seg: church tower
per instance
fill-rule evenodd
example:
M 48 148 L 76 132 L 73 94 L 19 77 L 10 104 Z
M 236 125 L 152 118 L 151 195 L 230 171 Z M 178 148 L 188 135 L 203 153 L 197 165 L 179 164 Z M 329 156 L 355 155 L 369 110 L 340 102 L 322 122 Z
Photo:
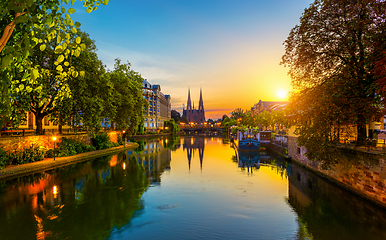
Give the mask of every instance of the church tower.
M 188 93 L 187 108 L 186 110 L 189 111 L 193 110 L 192 109 L 191 101 L 190 94 L 190 89 L 189 87 Z
M 204 123 L 205 121 L 205 114 L 203 102 L 202 95 L 202 90 L 200 87 L 200 95 L 199 106 L 198 110 L 199 114 L 200 122 Z
M 185 116 L 189 123 L 192 122 L 193 122 L 197 124 L 203 124 L 205 121 L 205 114 L 203 102 L 202 93 L 202 89 L 200 89 L 200 97 L 198 110 L 194 108 L 194 102 L 192 108 L 192 103 L 190 95 L 190 88 L 188 91 L 188 96 L 187 105 L 186 109 L 183 109 L 183 115 Z

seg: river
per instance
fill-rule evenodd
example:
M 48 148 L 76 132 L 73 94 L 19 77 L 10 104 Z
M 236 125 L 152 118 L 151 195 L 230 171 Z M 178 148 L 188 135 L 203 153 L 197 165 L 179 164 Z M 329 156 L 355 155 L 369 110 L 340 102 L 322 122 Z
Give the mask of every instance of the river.
M 148 139 L 139 141 L 140 146 L 136 149 L 52 170 L 0 182 L 0 239 L 196 239 L 386 239 L 386 211 L 323 179 L 296 164 L 268 151 L 250 155 L 238 154 L 225 139 L 217 137 L 196 137 Z

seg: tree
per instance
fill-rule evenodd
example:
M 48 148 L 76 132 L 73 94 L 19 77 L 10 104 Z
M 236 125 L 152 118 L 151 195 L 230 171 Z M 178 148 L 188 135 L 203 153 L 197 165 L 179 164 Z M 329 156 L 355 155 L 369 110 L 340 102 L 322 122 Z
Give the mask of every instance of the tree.
M 69 29 L 75 33 L 81 24 L 72 20 L 70 15 L 75 12 L 75 8 L 66 8 L 62 5 L 69 4 L 69 0 L 5 0 L 0 2 L 0 52 L 1 66 L 0 70 L 2 77 L 0 80 L 0 120 L 8 119 L 11 113 L 16 111 L 10 108 L 15 105 L 11 103 L 9 96 L 14 89 L 9 89 L 13 81 L 28 81 L 30 85 L 41 75 L 45 75 L 28 62 L 28 56 L 33 52 L 36 45 L 40 43 L 40 50 L 44 51 L 47 43 L 51 42 L 52 39 L 66 38 L 60 34 L 64 31 Z M 78 0 L 85 3 L 82 5 L 87 8 L 88 13 L 94 11 L 101 4 L 107 5 L 108 0 Z M 75 53 L 69 48 L 70 52 L 66 52 L 66 47 L 62 44 L 60 49 L 56 49 L 57 53 L 61 50 L 62 54 L 57 55 L 59 63 L 63 56 L 66 57 Z M 16 70 L 21 64 L 23 73 L 20 79 L 20 68 Z M 76 0 L 71 0 L 72 5 Z
M 294 88 L 304 97 L 312 101 L 307 104 L 300 103 L 297 112 L 316 112 L 321 113 L 314 117 L 308 114 L 301 114 L 302 122 L 307 122 L 311 125 L 323 126 L 323 121 L 337 116 L 333 124 L 354 123 L 357 127 L 357 144 L 363 144 L 366 137 L 366 123 L 384 114 L 383 109 L 379 107 L 381 97 L 374 70 L 375 63 L 381 58 L 386 46 L 386 5 L 384 0 L 315 0 L 304 12 L 300 20 L 300 25 L 295 26 L 284 43 L 285 49 L 281 64 L 289 67 L 289 72 Z M 331 124 L 326 124 L 323 131 L 327 133 L 333 130 Z M 317 139 L 314 134 L 308 141 L 321 141 L 329 138 Z M 332 110 L 334 106 L 338 106 L 337 113 Z M 316 107 L 328 110 L 323 113 Z M 331 94 L 323 98 L 322 93 Z M 320 100 L 312 96 L 322 96 Z M 298 97 L 293 98 L 302 101 Z
M 185 115 L 184 115 L 180 118 L 180 122 L 187 124 L 189 123 Z
M 80 23 L 72 21 L 70 14 L 73 14 L 76 10 L 72 8 L 67 9 L 62 5 L 69 4 L 70 0 L 17 0 L 5 0 L 0 3 L 0 19 L 1 25 L 0 52 L 4 50 L 6 51 L 5 56 L 2 60 L 2 66 L 5 67 L 11 62 L 13 58 L 27 57 L 29 52 L 35 45 L 33 42 L 34 31 L 31 31 L 34 25 L 44 25 L 61 26 L 58 28 L 69 27 L 74 27 L 79 28 Z M 78 0 L 85 3 L 82 5 L 87 8 L 87 12 L 89 13 L 97 9 L 98 4 L 108 5 L 108 0 Z M 22 32 L 15 32 L 21 37 L 11 38 L 18 24 L 22 24 L 24 27 Z M 71 0 L 72 5 L 77 0 Z
M 181 116 L 181 114 L 177 111 L 173 109 L 171 111 L 171 118 L 173 118 L 176 123 L 180 122 Z
M 175 123 L 174 119 L 173 118 L 168 121 L 165 121 L 164 123 L 164 127 L 167 127 L 168 129 L 167 131 L 174 134 L 174 135 L 178 132 L 180 131 L 179 125 Z
M 129 62 L 122 64 L 120 59 L 115 59 L 114 70 L 107 73 L 107 75 L 111 82 L 114 89 L 112 95 L 109 99 L 108 106 L 112 107 L 109 109 L 105 109 L 106 116 L 105 117 L 112 126 L 119 130 L 126 130 L 128 134 L 135 134 L 136 130 L 140 124 L 144 123 L 143 113 L 144 115 L 144 109 L 148 109 L 148 102 L 142 97 L 142 87 L 143 79 L 140 74 L 130 69 L 131 66 Z
M 44 39 L 48 39 L 44 42 L 38 43 L 31 51 L 30 56 L 21 61 L 14 64 L 12 68 L 15 73 L 9 73 L 8 77 L 12 79 L 9 96 L 11 97 L 11 108 L 13 113 L 16 109 L 20 111 L 30 111 L 35 115 L 36 125 L 36 131 L 39 135 L 43 133 L 42 123 L 44 117 L 51 115 L 55 112 L 59 112 L 64 113 L 64 102 L 71 97 L 71 91 L 68 83 L 70 78 L 74 78 L 79 75 L 84 77 L 84 72 L 77 72 L 74 67 L 70 64 L 72 59 L 79 56 L 82 50 L 85 50 L 85 44 L 81 43 L 80 37 L 75 37 L 73 32 L 65 31 L 61 31 L 57 33 L 55 38 L 46 35 L 47 31 L 51 26 L 45 25 L 34 28 L 35 36 Z M 13 114 L 12 120 L 18 121 L 19 115 Z M 33 69 L 36 74 L 33 78 L 28 70 Z M 52 120 L 58 120 L 62 123 L 60 117 Z M 8 72 L 8 68 L 3 71 Z
M 71 122 L 75 130 L 81 125 L 83 129 L 87 131 L 90 136 L 93 136 L 101 130 L 103 117 L 108 115 L 105 109 L 112 109 L 111 103 L 108 99 L 113 95 L 114 88 L 109 79 L 106 75 L 105 66 L 98 58 L 96 51 L 97 49 L 93 40 L 91 40 L 88 34 L 80 31 L 74 36 L 81 37 L 82 41 L 86 45 L 86 50 L 81 52 L 79 57 L 73 59 L 72 63 L 77 66 L 77 69 L 84 72 L 85 74 L 76 78 L 70 78 L 68 83 L 71 91 L 71 99 L 70 99 L 64 103 L 68 106 L 58 106 L 57 111 L 54 112 L 53 119 L 62 119 L 63 122 Z
M 260 123 L 262 127 L 266 129 L 270 127 L 273 123 L 272 114 L 268 111 L 264 111 L 260 113 L 257 117 L 257 122 Z
M 237 119 L 236 120 L 241 118 L 244 117 L 245 112 L 240 108 L 239 108 L 235 109 L 235 110 L 231 112 L 231 118 Z

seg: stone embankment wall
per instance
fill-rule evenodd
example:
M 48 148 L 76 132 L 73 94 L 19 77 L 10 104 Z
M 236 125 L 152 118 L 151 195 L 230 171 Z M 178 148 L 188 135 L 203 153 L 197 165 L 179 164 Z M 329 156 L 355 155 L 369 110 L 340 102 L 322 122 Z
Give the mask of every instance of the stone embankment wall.
M 305 156 L 306 149 L 303 147 L 298 147 L 296 137 L 288 137 L 288 153 L 291 159 L 315 171 L 320 173 L 338 184 L 386 208 L 386 161 L 383 157 L 373 154 L 363 152 L 355 151 L 342 150 L 342 154 L 339 155 L 339 163 L 332 166 L 328 169 L 323 169 L 320 162 L 312 161 Z
M 53 149 L 54 147 L 53 135 L 40 135 L 36 136 L 27 136 L 21 137 L 23 136 L 0 137 L 0 147 L 5 150 L 13 151 L 18 149 L 20 150 L 25 148 L 29 148 L 31 145 L 35 144 L 40 146 L 44 146 L 47 149 Z M 56 142 L 59 142 L 62 137 L 65 137 L 71 139 L 75 139 L 87 145 L 91 145 L 91 138 L 86 134 L 77 134 L 69 135 L 71 134 L 65 135 L 55 135 L 57 138 Z M 116 143 L 118 140 L 118 135 L 122 133 L 113 131 L 108 133 L 110 137 L 110 141 Z

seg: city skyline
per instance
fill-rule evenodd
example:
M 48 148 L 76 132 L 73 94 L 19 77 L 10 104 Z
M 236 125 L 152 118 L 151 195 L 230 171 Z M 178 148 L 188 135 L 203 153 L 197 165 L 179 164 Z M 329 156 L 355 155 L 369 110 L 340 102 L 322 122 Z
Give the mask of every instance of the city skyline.
M 182 113 L 183 104 L 187 101 L 187 88 L 192 90 L 191 99 L 199 99 L 199 89 L 202 88 L 205 105 L 206 118 L 217 119 L 237 108 L 249 109 L 261 99 L 265 101 L 279 101 L 286 100 L 285 93 L 291 90 L 290 79 L 287 75 L 288 69 L 279 64 L 284 53 L 283 43 L 286 39 L 291 29 L 297 24 L 305 8 L 309 6 L 311 0 L 287 1 L 283 0 L 267 1 L 233 1 L 229 0 L 219 1 L 177 1 L 173 0 L 165 1 L 110 1 L 107 6 L 101 6 L 89 15 L 78 3 L 73 6 L 77 11 L 72 15 L 73 20 L 82 23 L 81 30 L 87 32 L 96 43 L 98 56 L 109 69 L 113 69 L 114 58 L 120 58 L 123 62 L 130 61 L 133 70 L 138 72 L 152 84 L 160 84 L 162 93 L 171 95 L 172 108 Z

